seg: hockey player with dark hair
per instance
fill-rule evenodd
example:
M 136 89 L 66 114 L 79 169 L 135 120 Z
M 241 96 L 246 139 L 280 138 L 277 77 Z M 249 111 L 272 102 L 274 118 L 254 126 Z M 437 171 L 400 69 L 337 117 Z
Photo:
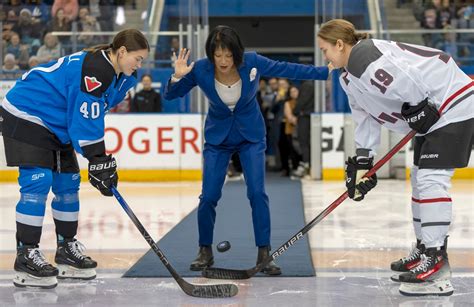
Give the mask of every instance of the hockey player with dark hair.
M 15 272 L 14 285 L 22 287 L 54 288 L 57 284 L 57 278 L 93 279 L 96 275 L 97 262 L 83 254 L 84 246 L 75 239 L 78 226 L 80 173 L 75 151 L 88 158 L 88 179 L 104 196 L 113 196 L 109 187 L 117 185 L 116 159 L 106 153 L 104 141 L 104 117 L 108 110 L 122 101 L 129 89 L 137 84 L 136 73 L 149 53 L 149 45 L 143 34 L 136 29 L 128 29 L 117 33 L 111 44 L 100 45 L 60 58 L 56 61 L 35 67 L 24 74 L 7 94 L 0 109 L 3 120 L 2 130 L 7 166 L 19 167 L 20 199 L 16 207 L 16 228 L 17 254 L 14 266 Z M 48 263 L 39 247 L 47 197 L 51 188 L 53 192 L 52 210 L 57 236 L 57 249 L 55 258 L 58 268 Z
M 372 39 L 366 33 L 356 33 L 354 26 L 349 22 L 339 18 L 323 24 L 318 34 L 318 44 L 325 58 L 335 67 L 343 70 L 340 79 L 341 84 L 348 97 L 354 120 L 357 125 L 355 132 L 356 156 L 350 157 L 346 163 L 346 183 L 349 197 L 357 201 L 362 200 L 367 192 L 377 185 L 376 175 L 366 178 L 361 177 L 372 167 L 375 149 L 380 142 L 381 125 L 392 131 L 407 134 L 411 129 L 417 132 L 414 142 L 414 165 L 411 170 L 413 224 L 417 242 L 415 247 L 408 257 L 392 263 L 391 269 L 401 273 L 395 280 L 401 281 L 400 292 L 405 295 L 451 295 L 454 290 L 450 281 L 451 274 L 447 251 L 447 235 L 452 216 L 452 201 L 448 191 L 455 168 L 467 167 L 473 142 L 474 120 L 473 106 L 474 102 L 473 89 L 474 81 L 462 72 L 451 57 L 439 50 L 410 44 Z

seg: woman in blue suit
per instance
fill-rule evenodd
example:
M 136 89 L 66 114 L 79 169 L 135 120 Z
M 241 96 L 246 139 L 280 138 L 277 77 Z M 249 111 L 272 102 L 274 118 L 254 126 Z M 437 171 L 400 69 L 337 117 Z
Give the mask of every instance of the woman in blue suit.
M 269 201 L 265 189 L 265 152 L 266 146 L 264 121 L 256 97 L 261 76 L 295 79 L 326 80 L 328 76 L 328 68 L 273 61 L 254 52 L 244 52 L 243 44 L 235 30 L 227 26 L 217 26 L 208 36 L 205 47 L 207 57 L 188 64 L 190 51 L 182 48 L 175 61 L 175 71 L 168 82 L 164 94 L 165 99 L 172 99 L 186 95 L 194 86 L 199 86 L 209 99 L 209 109 L 205 124 L 205 135 L 203 173 L 203 183 L 198 212 L 199 242 L 199 252 L 197 258 L 191 263 L 190 270 L 201 270 L 213 264 L 212 244 L 216 213 L 215 209 L 220 198 L 230 157 L 235 151 L 239 154 L 247 187 L 247 196 L 251 204 L 255 241 L 258 248 L 257 265 L 270 253 L 270 222 Z M 271 275 L 281 275 L 281 269 L 272 261 L 263 269 L 264 273 Z

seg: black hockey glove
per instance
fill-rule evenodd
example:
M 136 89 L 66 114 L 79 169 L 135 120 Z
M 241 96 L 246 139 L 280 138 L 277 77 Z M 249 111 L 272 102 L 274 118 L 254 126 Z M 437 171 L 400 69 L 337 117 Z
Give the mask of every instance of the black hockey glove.
M 89 160 L 88 171 L 88 178 L 91 184 L 100 191 L 103 195 L 108 196 L 114 196 L 110 190 L 110 186 L 117 186 L 118 180 L 118 176 L 116 170 L 116 160 L 111 155 L 105 156 L 93 157 Z
M 410 106 L 409 102 L 405 102 L 402 106 L 401 114 L 404 119 L 412 129 L 418 132 L 423 134 L 427 133 L 432 126 L 437 122 L 440 116 L 438 110 L 432 105 L 428 102 L 428 98 L 426 98 L 416 106 Z
M 356 201 L 361 201 L 364 197 L 370 190 L 376 186 L 377 182 L 377 178 L 376 173 L 367 178 L 361 178 L 365 173 L 373 167 L 373 158 L 358 156 L 349 157 L 346 163 L 346 185 L 349 197 Z

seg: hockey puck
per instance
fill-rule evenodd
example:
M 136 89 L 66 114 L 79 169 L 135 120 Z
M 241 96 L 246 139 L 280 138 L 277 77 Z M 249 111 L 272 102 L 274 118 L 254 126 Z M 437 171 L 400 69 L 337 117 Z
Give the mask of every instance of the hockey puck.
M 229 250 L 231 246 L 231 245 L 229 241 L 223 241 L 219 243 L 218 242 L 216 249 L 220 252 L 225 252 Z

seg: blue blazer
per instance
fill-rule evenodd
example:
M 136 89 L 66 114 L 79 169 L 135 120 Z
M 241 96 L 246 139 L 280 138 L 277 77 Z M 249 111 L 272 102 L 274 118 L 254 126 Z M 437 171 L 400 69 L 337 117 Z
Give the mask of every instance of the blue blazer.
M 265 138 L 266 131 L 264 121 L 256 98 L 256 94 L 259 88 L 259 77 L 281 77 L 291 79 L 314 80 L 326 80 L 328 76 L 328 68 L 284 62 L 274 61 L 253 52 L 245 52 L 242 64 L 238 69 L 242 82 L 241 96 L 233 111 L 221 100 L 215 89 L 215 66 L 206 58 L 196 61 L 192 70 L 178 82 L 172 83 L 169 79 L 164 92 L 164 98 L 169 100 L 186 95 L 197 84 L 209 99 L 209 109 L 205 124 L 204 141 L 213 145 L 220 145 L 225 139 L 234 123 L 244 138 L 250 142 L 259 142 Z

